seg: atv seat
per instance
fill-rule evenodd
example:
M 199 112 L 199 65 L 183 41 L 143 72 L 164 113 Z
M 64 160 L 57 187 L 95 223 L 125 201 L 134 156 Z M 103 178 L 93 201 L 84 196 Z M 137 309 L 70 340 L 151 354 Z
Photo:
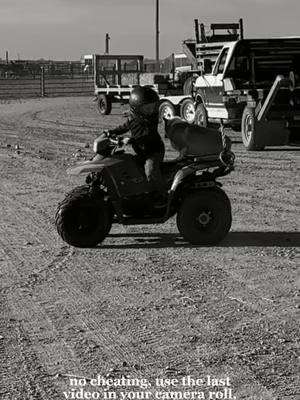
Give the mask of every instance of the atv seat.
M 220 154 L 215 154 L 211 155 L 199 156 L 192 155 L 188 155 L 183 157 L 179 157 L 175 159 L 163 161 L 161 164 L 161 168 L 162 172 L 170 171 L 174 169 L 179 169 L 190 164 L 203 164 L 203 168 L 208 168 L 217 167 L 223 165 L 220 159 Z

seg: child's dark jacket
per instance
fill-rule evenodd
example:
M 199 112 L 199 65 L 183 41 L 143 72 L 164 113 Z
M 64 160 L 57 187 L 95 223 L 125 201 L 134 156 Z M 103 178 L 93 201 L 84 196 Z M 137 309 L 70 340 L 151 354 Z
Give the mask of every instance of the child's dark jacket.
M 146 158 L 151 154 L 158 152 L 164 152 L 164 144 L 158 132 L 158 117 L 156 116 L 150 119 L 142 118 L 133 114 L 131 114 L 125 123 L 112 130 L 109 130 L 109 133 L 115 135 L 121 135 L 131 130 L 131 135 L 130 142 L 134 150 L 137 154 Z

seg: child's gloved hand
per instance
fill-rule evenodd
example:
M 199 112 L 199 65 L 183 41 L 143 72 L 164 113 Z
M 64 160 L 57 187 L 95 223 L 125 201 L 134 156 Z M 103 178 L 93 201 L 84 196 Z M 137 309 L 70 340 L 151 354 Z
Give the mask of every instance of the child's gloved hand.
M 130 144 L 131 140 L 131 138 L 130 137 L 127 137 L 123 138 L 123 144 L 126 145 Z
M 103 130 L 103 132 L 107 137 L 111 137 L 111 134 L 109 130 Z

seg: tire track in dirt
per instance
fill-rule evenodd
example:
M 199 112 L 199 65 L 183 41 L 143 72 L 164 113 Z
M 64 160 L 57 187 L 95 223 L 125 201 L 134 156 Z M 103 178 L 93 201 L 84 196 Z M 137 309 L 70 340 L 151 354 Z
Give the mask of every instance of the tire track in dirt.
M 31 313 L 33 308 L 31 303 L 27 300 L 27 294 L 23 292 L 18 295 L 17 290 L 13 287 L 13 293 L 5 292 L 1 291 L 1 309 L 0 330 L 1 334 L 0 347 L 1 366 L 0 369 L 2 379 L 3 379 L 0 391 L 4 400 L 18 400 L 27 398 L 33 400 L 47 399 L 48 400 L 59 400 L 60 397 L 50 381 L 44 379 L 46 372 L 40 359 L 41 351 L 37 352 L 32 343 L 32 332 L 29 328 L 30 336 L 25 332 L 24 326 L 34 317 Z M 8 261 L 7 263 L 8 269 L 14 269 L 14 265 Z M 21 315 L 19 310 L 27 311 Z M 52 327 L 47 326 L 50 332 Z
M 6 256 L 6 265 L 2 270 L 6 280 L 5 295 L 14 308 L 10 313 L 23 316 L 22 327 L 26 326 L 28 334 L 27 347 L 25 345 L 19 350 L 28 361 L 28 371 L 32 370 L 37 383 L 40 375 L 41 365 L 46 365 L 51 370 L 59 358 L 52 354 L 49 362 L 47 351 L 47 344 L 43 347 L 42 341 L 46 332 L 51 344 L 51 337 L 62 343 L 57 345 L 58 349 L 65 354 L 66 369 L 73 364 L 73 369 L 78 368 L 79 361 L 73 357 L 73 349 L 64 342 L 55 329 L 53 323 L 36 301 L 33 289 L 37 284 L 48 283 L 50 269 L 53 274 L 64 266 L 73 253 L 73 249 L 64 246 L 49 262 L 49 254 L 53 253 L 53 247 L 55 248 L 53 241 L 54 236 L 49 228 L 45 230 L 45 225 L 36 213 L 22 203 L 18 203 L 9 192 L 6 186 L 6 193 L 2 202 L 4 206 L 2 210 L 5 214 L 4 220 L 8 221 L 1 239 Z M 26 226 L 31 228 L 30 236 L 34 242 L 23 254 L 20 250 L 20 242 L 26 238 Z M 29 385 L 32 380 L 32 375 L 23 377 Z M 25 355 L 23 354 L 32 341 L 34 347 L 29 349 Z M 37 353 L 40 363 L 34 357 L 34 364 L 30 360 Z M 36 247 L 40 248 L 40 244 L 43 252 L 35 253 Z M 35 272 L 31 271 L 36 269 L 36 264 L 41 267 Z M 44 325 L 42 332 L 38 329 Z M 14 230 L 16 225 L 19 231 Z M 49 400 L 55 396 L 49 396 Z M 12 210 L 16 211 L 11 215 Z
M 155 330 L 150 330 L 148 329 L 143 332 L 136 331 L 136 336 L 140 342 L 144 342 L 148 345 L 150 345 L 157 349 L 157 344 L 162 342 L 161 333 L 165 333 L 165 330 L 158 330 L 155 326 Z M 183 360 L 185 358 L 182 352 L 176 354 L 173 347 L 167 352 L 164 357 L 165 361 L 167 359 L 169 364 L 174 365 L 175 363 L 176 368 L 173 367 L 175 372 L 181 371 L 186 371 L 187 366 Z M 166 260 L 166 264 L 162 263 L 162 259 L 158 255 L 157 260 L 162 267 L 166 266 L 170 266 L 169 256 Z M 157 358 L 158 354 L 156 349 L 154 356 L 153 354 L 153 359 Z M 157 261 L 155 259 L 151 258 L 150 262 L 153 266 L 153 261 Z M 147 355 L 149 359 L 149 346 L 147 349 Z M 173 276 L 173 271 L 169 270 L 171 276 Z M 167 280 L 166 272 L 164 270 L 164 276 Z M 186 296 L 182 296 L 182 298 L 191 298 Z M 199 363 L 196 363 L 196 366 L 199 366 Z M 169 325 L 169 330 L 172 329 Z M 152 361 L 150 356 L 150 360 L 147 362 Z M 180 345 L 177 347 L 179 348 L 182 346 Z M 158 350 L 161 352 L 161 349 Z M 171 354 L 168 353 L 171 352 Z
M 81 131 L 84 130 L 88 129 L 94 132 L 94 133 L 99 132 L 99 129 L 98 124 L 92 125 L 87 125 L 86 123 L 82 123 L 82 121 L 78 121 L 78 123 L 68 123 L 57 120 L 54 121 L 54 120 L 42 118 L 39 115 L 43 114 L 45 112 L 41 111 L 37 111 L 39 112 L 30 113 L 30 118 L 34 121 L 41 122 L 51 126 L 55 125 L 57 127 L 61 126 L 62 127 L 67 127 L 76 128 Z
M 217 328 L 218 326 L 218 321 L 213 321 L 214 312 L 219 315 L 225 315 L 228 320 L 236 312 L 237 304 L 246 315 L 247 319 L 255 318 L 257 314 L 266 319 L 269 312 L 266 303 L 250 292 L 246 285 L 232 279 L 223 269 L 214 267 L 210 272 L 210 277 L 204 276 L 204 286 L 196 275 L 188 276 L 184 275 L 184 277 L 175 288 L 180 290 L 184 287 L 185 294 L 192 304 L 199 305 L 199 299 L 195 293 L 195 282 L 199 283 L 203 292 L 208 288 L 206 295 L 209 300 L 210 297 L 210 304 L 201 304 L 203 297 L 202 293 L 200 297 L 200 310 L 205 316 L 203 320 L 203 326 L 208 321 Z M 295 393 L 299 387 L 297 384 L 297 372 L 290 365 L 291 360 L 295 357 L 292 345 L 291 349 L 281 350 L 280 341 L 275 333 L 262 330 L 261 335 L 268 336 L 269 341 L 273 342 L 273 351 L 282 358 L 281 363 L 277 358 L 276 362 L 283 365 L 280 376 L 284 376 L 291 381 L 282 382 L 279 386 L 274 374 L 268 377 L 268 370 L 263 369 L 257 374 L 257 363 L 251 364 L 247 358 L 243 356 L 245 349 L 242 343 L 235 344 L 239 356 L 235 359 L 230 360 L 230 341 L 239 336 L 245 327 L 234 328 L 231 323 L 228 325 L 222 324 L 222 333 L 221 337 L 217 337 L 218 345 L 225 345 L 224 352 L 228 354 L 224 361 L 236 362 L 244 369 L 248 370 L 254 377 L 256 381 L 269 390 L 275 389 L 278 394 L 283 395 L 289 392 Z M 293 342 L 296 351 L 297 334 L 291 332 L 289 334 Z M 233 285 L 236 293 L 226 295 L 226 285 L 229 291 Z M 156 265 L 162 265 L 161 258 L 158 257 Z M 169 255 L 166 263 L 170 266 L 170 259 Z M 219 298 L 223 299 L 221 303 L 215 298 Z M 217 303 L 218 310 L 215 309 L 215 303 Z M 232 329 L 234 333 L 233 338 L 231 334 Z M 265 356 L 269 356 L 268 350 Z M 284 373 L 284 367 L 288 369 Z M 258 355 L 260 350 L 258 345 Z M 171 354 L 168 358 L 172 359 Z M 275 308 L 272 305 L 270 309 Z M 212 334 L 212 328 L 209 333 Z M 289 355 L 285 354 L 287 350 Z M 252 347 L 255 348 L 254 342 Z M 243 299 L 241 302 L 239 298 Z M 216 329 L 217 332 L 221 330 Z

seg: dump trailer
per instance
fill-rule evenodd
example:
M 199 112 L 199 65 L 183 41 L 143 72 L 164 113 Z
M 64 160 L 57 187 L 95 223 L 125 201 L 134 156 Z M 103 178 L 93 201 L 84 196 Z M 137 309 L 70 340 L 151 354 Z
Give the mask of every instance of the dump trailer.
M 173 97 L 167 96 L 161 99 L 160 114 L 161 118 L 170 118 L 179 115 L 189 123 L 195 123 L 195 82 L 200 75 L 205 63 L 209 60 L 213 66 L 219 54 L 222 50 L 225 44 L 231 41 L 243 38 L 244 34 L 243 29 L 243 21 L 241 18 L 238 23 L 228 23 L 216 24 L 214 23 L 209 26 L 209 33 L 207 32 L 203 23 L 199 24 L 198 19 L 195 19 L 195 39 L 184 40 L 182 46 L 185 53 L 190 63 L 190 69 L 183 72 L 184 77 L 181 88 L 181 95 Z
M 248 150 L 257 150 L 262 149 L 266 146 L 273 146 L 293 144 L 300 144 L 300 37 L 288 38 L 252 39 L 244 39 L 226 43 L 216 61 L 212 63 L 209 59 L 204 59 L 204 66 L 202 74 L 197 79 L 195 83 L 195 99 L 196 103 L 195 122 L 200 125 L 206 126 L 210 123 L 223 123 L 238 131 L 241 131 L 243 143 Z

